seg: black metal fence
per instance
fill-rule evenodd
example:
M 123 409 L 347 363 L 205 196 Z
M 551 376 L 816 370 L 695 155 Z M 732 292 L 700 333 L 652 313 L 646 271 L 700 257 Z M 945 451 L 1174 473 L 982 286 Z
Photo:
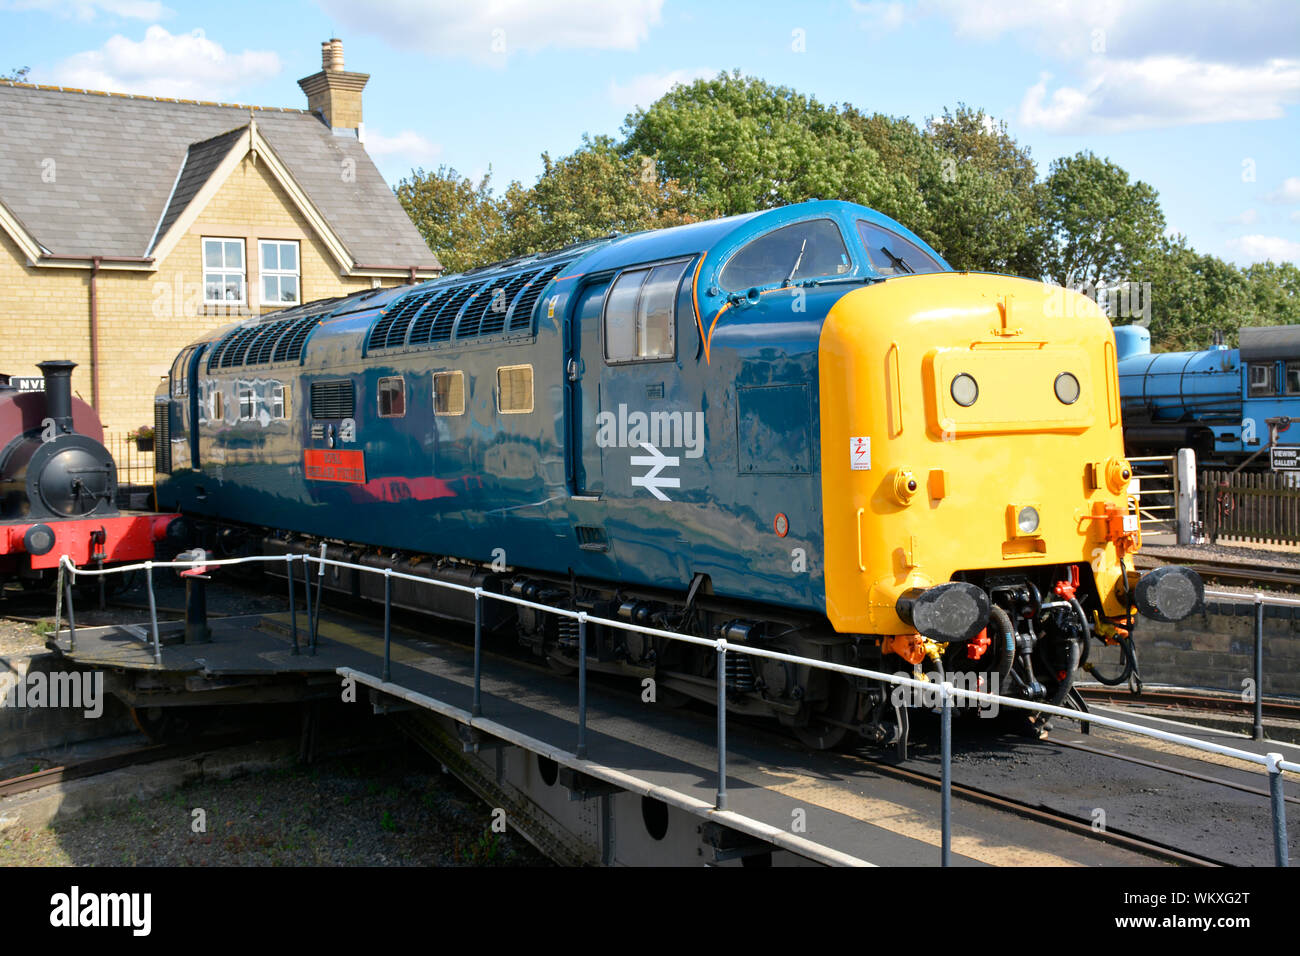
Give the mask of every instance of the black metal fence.
M 152 436 L 146 442 L 130 438 L 126 432 L 105 432 L 104 445 L 116 461 L 119 487 L 132 486 L 137 492 L 152 491 L 155 472 L 155 456 Z

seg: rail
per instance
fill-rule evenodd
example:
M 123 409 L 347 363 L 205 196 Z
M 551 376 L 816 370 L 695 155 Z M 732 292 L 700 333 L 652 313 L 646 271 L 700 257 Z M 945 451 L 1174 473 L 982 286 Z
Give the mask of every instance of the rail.
M 1008 707 L 1106 727 L 1237 760 L 1263 769 L 1268 778 L 1275 867 L 1288 867 L 1287 825 L 1283 784 L 1283 772 L 1300 773 L 1300 763 L 1285 760 L 1279 752 L 1260 754 L 1097 714 L 955 687 L 951 682 L 935 683 L 883 672 L 732 643 L 722 638 L 703 638 L 607 618 L 459 584 L 326 558 L 324 543 L 320 555 L 300 554 L 177 561 L 150 561 L 101 569 L 77 568 L 66 555 L 60 558 L 55 636 L 61 631 L 62 604 L 66 599 L 70 651 L 75 651 L 76 641 L 72 581 L 78 576 L 95 576 L 144 570 L 149 594 L 151 632 L 155 663 L 161 666 L 161 649 L 153 587 L 154 568 L 195 569 L 254 563 L 285 563 L 291 621 L 292 653 L 299 655 L 293 562 L 302 561 L 306 588 L 310 654 L 316 651 L 322 581 L 317 583 L 315 611 L 312 606 L 310 565 L 316 565 L 319 579 L 327 566 L 382 575 L 385 579 L 383 683 L 391 683 L 392 578 L 473 594 L 475 602 L 473 689 L 471 720 L 482 717 L 482 600 L 486 598 L 576 620 L 578 627 L 578 711 L 576 748 L 569 756 L 587 760 L 587 625 L 592 624 L 713 649 L 716 655 L 718 761 L 715 809 L 735 816 L 728 810 L 726 746 L 726 657 L 729 652 L 775 660 L 939 694 L 941 721 L 941 866 L 951 865 L 951 724 L 954 701 Z M 1265 603 L 1300 607 L 1300 599 L 1256 594 L 1256 671 L 1262 671 L 1262 609 Z M 1218 600 L 1240 599 L 1240 594 L 1207 590 L 1206 596 Z M 1256 682 L 1256 700 L 1261 699 Z

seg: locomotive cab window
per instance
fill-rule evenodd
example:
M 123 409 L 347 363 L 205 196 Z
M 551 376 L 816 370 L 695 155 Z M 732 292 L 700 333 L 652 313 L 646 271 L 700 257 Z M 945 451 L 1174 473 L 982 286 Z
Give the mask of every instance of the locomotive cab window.
M 171 391 L 172 397 L 184 397 L 188 395 L 189 389 L 189 363 L 194 351 L 193 346 L 182 351 L 173 364 L 170 374 Z
M 1287 395 L 1300 395 L 1300 361 L 1287 361 L 1285 371 L 1285 386 Z
M 720 276 L 721 286 L 732 291 L 742 291 L 753 287 L 846 274 L 852 270 L 852 262 L 839 229 L 831 219 L 818 219 L 786 226 L 753 240 L 729 259 Z
M 399 418 L 405 415 L 405 385 L 403 377 L 387 377 L 379 379 L 378 403 L 379 417 L 384 418 Z
M 627 271 L 621 274 L 611 288 L 606 298 L 604 310 L 604 349 L 606 361 L 611 364 L 642 361 L 672 360 L 675 356 L 675 308 L 678 291 L 690 260 L 682 260 L 652 267 Z
M 1276 371 L 1274 363 L 1249 363 L 1248 368 L 1248 397 L 1263 397 L 1272 396 L 1278 393 L 1276 378 Z
M 533 367 L 529 365 L 498 367 L 497 374 L 498 411 L 503 414 L 520 414 L 532 412 L 534 407 L 533 390 Z
M 434 373 L 434 406 L 435 416 L 454 416 L 463 414 L 465 409 L 464 388 L 464 372 L 456 371 Z
M 932 257 L 915 244 L 885 228 L 859 220 L 857 226 L 873 268 L 878 273 L 885 276 L 942 272 L 946 270 Z

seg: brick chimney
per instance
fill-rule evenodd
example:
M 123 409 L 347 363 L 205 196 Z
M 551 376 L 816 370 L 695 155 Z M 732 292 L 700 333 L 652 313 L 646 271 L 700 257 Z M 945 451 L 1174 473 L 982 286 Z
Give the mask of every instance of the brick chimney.
M 308 98 L 308 109 L 316 113 L 337 133 L 356 135 L 359 139 L 363 136 L 362 92 L 369 78 L 369 74 L 344 71 L 343 45 L 341 39 L 333 38 L 322 43 L 322 71 L 297 81 Z

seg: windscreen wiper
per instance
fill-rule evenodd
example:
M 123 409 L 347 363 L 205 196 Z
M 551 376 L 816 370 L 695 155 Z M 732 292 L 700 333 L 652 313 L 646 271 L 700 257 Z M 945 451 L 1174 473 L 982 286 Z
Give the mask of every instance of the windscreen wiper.
M 915 274 L 915 270 L 910 267 L 904 259 L 896 256 L 886 247 L 882 245 L 881 250 L 888 258 L 894 268 L 901 269 L 907 273 L 911 274 Z
M 792 268 L 786 278 L 784 284 L 788 285 L 792 280 L 800 265 L 806 248 L 807 240 L 806 237 L 801 244 L 799 254 Z

